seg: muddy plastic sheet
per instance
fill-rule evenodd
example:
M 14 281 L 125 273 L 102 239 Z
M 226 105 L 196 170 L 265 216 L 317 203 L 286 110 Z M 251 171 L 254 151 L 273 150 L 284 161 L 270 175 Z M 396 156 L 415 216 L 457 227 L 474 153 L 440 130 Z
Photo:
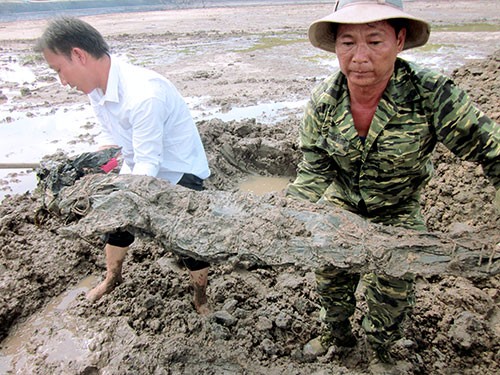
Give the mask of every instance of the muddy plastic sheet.
M 41 190 L 46 192 L 50 191 L 56 196 L 63 187 L 74 185 L 72 184 L 87 173 L 110 172 L 102 168 L 112 159 L 119 155 L 121 148 L 108 148 L 95 152 L 86 152 L 78 155 L 72 158 L 68 158 L 63 155 L 59 160 L 53 156 L 48 156 L 43 159 L 36 171 L 37 178 L 39 182 L 38 186 Z
M 416 274 L 426 276 L 449 274 L 472 277 L 486 277 L 499 273 L 498 232 L 484 237 L 490 242 L 478 241 L 471 232 L 455 238 L 439 233 L 419 232 L 370 223 L 358 216 L 335 207 L 296 201 L 276 194 L 258 196 L 250 193 L 215 191 L 195 192 L 151 177 L 126 175 L 88 175 L 61 191 L 57 200 L 61 218 L 75 220 L 72 224 L 61 229 L 61 235 L 90 239 L 118 229 L 124 229 L 160 242 L 166 249 L 180 255 L 186 255 L 212 263 L 229 262 L 240 263 L 247 267 L 275 266 L 292 264 L 314 268 L 328 264 L 354 272 L 367 272 L 376 270 L 398 278 Z

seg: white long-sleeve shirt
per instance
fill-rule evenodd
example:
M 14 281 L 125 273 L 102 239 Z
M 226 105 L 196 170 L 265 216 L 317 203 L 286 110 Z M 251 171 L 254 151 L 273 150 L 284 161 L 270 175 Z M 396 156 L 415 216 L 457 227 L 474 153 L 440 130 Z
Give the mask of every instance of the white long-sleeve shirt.
M 100 140 L 102 144 L 114 144 L 122 147 L 124 163 L 120 173 L 130 173 L 140 175 L 147 175 L 165 179 L 176 185 L 184 173 L 190 173 L 202 179 L 209 177 L 210 172 L 204 148 L 198 131 L 186 103 L 175 87 L 169 80 L 153 71 L 126 63 L 112 56 L 110 70 L 105 94 L 99 89 L 92 91 L 88 96 L 102 130 Z

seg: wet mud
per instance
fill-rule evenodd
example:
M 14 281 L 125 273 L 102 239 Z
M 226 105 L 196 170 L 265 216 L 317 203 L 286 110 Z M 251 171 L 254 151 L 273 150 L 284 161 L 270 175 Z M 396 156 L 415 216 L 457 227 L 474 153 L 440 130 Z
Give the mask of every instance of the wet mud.
M 177 263 L 173 250 L 146 236 L 138 238 L 131 248 L 124 265 L 124 283 L 93 305 L 84 298 L 84 293 L 104 275 L 105 266 L 101 242 L 61 236 L 60 230 L 68 224 L 50 215 L 41 220 L 36 214 L 41 202 L 35 193 L 7 195 L 0 206 L 0 372 L 16 374 L 193 374 L 367 374 L 367 350 L 360 322 L 366 307 L 358 289 L 359 303 L 352 321 L 359 345 L 349 350 L 330 349 L 325 355 L 314 359 L 303 355 L 302 346 L 322 331 L 313 270 L 307 264 L 249 269 L 233 262 L 221 262 L 210 268 L 208 293 L 212 314 L 204 318 L 194 311 L 187 270 Z M 500 370 L 500 277 L 435 276 L 418 277 L 416 287 L 416 306 L 405 327 L 407 340 L 400 343 L 397 349 L 400 356 L 411 363 L 414 374 L 497 374 Z M 330 67 L 290 57 L 289 71 L 285 72 L 275 56 L 288 48 L 294 51 L 302 47 L 293 44 L 243 53 L 213 54 L 213 59 L 200 63 L 201 55 L 191 55 L 194 65 L 158 64 L 157 69 L 173 77 L 177 86 L 188 96 L 204 91 L 208 97 L 199 110 L 208 104 L 229 110 L 234 106 L 255 104 L 261 100 L 304 100 L 313 86 Z M 248 178 L 279 178 L 292 181 L 300 155 L 297 145 L 297 129 L 300 119 L 295 110 L 269 125 L 252 119 L 229 121 L 214 119 L 197 121 L 207 152 L 213 175 L 207 182 L 208 191 L 236 192 Z M 436 173 L 423 195 L 422 206 L 429 230 L 449 235 L 469 235 L 478 240 L 491 241 L 491 233 L 499 228 L 500 218 L 492 204 L 494 189 L 477 165 L 460 160 L 439 147 L 435 155 Z M 498 121 L 500 52 L 484 50 L 485 56 L 448 71 L 457 83 L 466 89 L 481 109 Z M 54 82 L 31 92 L 28 99 L 19 95 L 7 102 L 18 110 L 36 113 L 40 109 L 86 102 L 83 96 L 61 89 Z M 163 59 L 172 40 L 189 38 L 179 30 L 179 34 L 153 34 L 140 53 Z M 250 42 L 249 31 L 232 31 L 229 38 L 210 31 L 192 33 L 191 40 L 211 46 L 219 39 Z M 296 17 L 304 8 L 289 8 L 291 30 L 278 21 L 264 31 L 289 35 L 291 40 L 303 34 Z M 1 47 L 13 56 L 29 56 L 29 42 L 20 36 Z M 147 38 L 147 34 L 129 35 L 114 35 L 113 44 L 124 46 Z M 40 79 L 51 81 L 40 61 L 34 61 Z M 428 12 L 429 2 L 414 1 L 411 6 L 421 5 L 422 12 Z M 248 228 L 242 227 L 230 236 L 243 236 Z M 205 20 L 206 30 L 211 30 L 212 24 Z M 283 195 L 279 187 L 271 195 Z M 170 43 L 160 43 L 167 35 Z M 19 91 L 19 85 L 8 89 Z

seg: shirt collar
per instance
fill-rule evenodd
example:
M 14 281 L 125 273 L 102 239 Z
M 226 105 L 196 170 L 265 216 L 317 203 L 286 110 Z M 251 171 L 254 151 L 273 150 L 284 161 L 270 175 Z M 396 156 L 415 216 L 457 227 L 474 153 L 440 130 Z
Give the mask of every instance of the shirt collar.
M 119 64 L 117 59 L 110 56 L 110 67 L 105 94 L 103 94 L 102 90 L 98 88 L 91 92 L 89 95 L 94 98 L 94 100 L 98 102 L 99 105 L 104 105 L 105 102 L 119 102 Z
M 410 75 L 411 69 L 410 64 L 406 61 L 400 58 L 397 58 L 393 75 L 384 93 L 384 98 L 389 102 L 393 103 L 399 107 L 407 107 L 409 103 L 417 102 L 421 100 L 421 97 Z

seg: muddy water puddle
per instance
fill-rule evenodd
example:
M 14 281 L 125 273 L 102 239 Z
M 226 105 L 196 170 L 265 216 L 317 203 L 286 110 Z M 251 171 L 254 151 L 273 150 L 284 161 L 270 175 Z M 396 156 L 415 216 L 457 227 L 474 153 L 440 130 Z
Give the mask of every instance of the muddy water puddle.
M 226 122 L 231 121 L 239 121 L 249 119 L 253 119 L 258 123 L 271 125 L 287 118 L 291 115 L 301 116 L 307 100 L 302 100 L 298 101 L 271 102 L 261 103 L 255 105 L 243 107 L 231 107 L 230 109 L 214 108 L 199 109 L 197 108 L 190 110 L 194 118 L 200 120 L 219 119 Z
M 41 114 L 35 117 L 24 117 L 20 116 L 14 121 L 0 124 L 0 186 L 0 201 L 8 194 L 24 193 L 33 190 L 36 186 L 36 178 L 33 168 L 14 168 L 17 163 L 38 164 L 43 157 L 61 151 L 71 155 L 75 155 L 95 148 L 93 142 L 99 131 L 94 127 L 94 117 L 90 106 L 77 105 L 57 110 L 54 114 Z M 0 115 L 5 116 L 4 112 L 0 110 Z
M 25 66 L 23 66 L 17 62 L 13 62 L 9 59 L 0 61 L 0 80 L 7 82 L 13 82 L 21 84 L 28 82 L 34 82 L 36 79 L 35 73 L 29 68 Z
M 239 190 L 245 192 L 249 192 L 253 193 L 257 195 L 262 195 L 266 193 L 273 192 L 283 192 L 287 185 L 291 182 L 290 178 L 286 177 L 264 176 L 249 176 L 239 183 Z
M 48 362 L 56 362 L 76 358 L 88 352 L 86 340 L 78 336 L 78 322 L 68 316 L 65 312 L 79 295 L 86 292 L 97 283 L 97 278 L 92 275 L 82 280 L 76 285 L 55 298 L 42 310 L 36 313 L 24 322 L 19 324 L 3 342 L 0 347 L 0 374 L 17 373 L 17 370 L 22 368 L 25 363 L 25 359 L 29 351 L 35 350 L 44 352 Z M 51 339 L 43 343 L 43 347 L 32 348 L 32 339 L 35 333 L 40 332 L 54 326 L 59 327 L 57 335 L 50 335 Z

